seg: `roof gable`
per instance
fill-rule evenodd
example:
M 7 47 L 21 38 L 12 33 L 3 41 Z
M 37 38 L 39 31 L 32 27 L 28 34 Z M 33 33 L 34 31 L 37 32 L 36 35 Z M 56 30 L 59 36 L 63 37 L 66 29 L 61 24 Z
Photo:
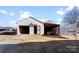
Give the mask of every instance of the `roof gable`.
M 37 18 L 35 18 L 31 16 L 29 17 L 28 17 L 18 21 L 17 23 L 18 23 L 29 18 L 33 19 L 34 20 L 43 24 L 45 23 L 41 21 L 36 19 Z
M 31 18 L 36 21 L 41 23 L 45 23 L 35 18 L 30 16 L 29 18 Z

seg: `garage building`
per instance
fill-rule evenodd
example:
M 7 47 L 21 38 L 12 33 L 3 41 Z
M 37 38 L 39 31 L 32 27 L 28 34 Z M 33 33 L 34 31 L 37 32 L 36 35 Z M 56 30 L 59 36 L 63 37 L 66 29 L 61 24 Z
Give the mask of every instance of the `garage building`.
M 46 35 L 51 35 L 49 34 L 54 35 L 59 35 L 60 29 L 60 25 L 58 24 L 51 23 L 47 22 L 43 22 L 33 17 L 28 17 L 24 19 L 19 21 L 18 23 L 17 21 L 17 34 L 33 34 Z

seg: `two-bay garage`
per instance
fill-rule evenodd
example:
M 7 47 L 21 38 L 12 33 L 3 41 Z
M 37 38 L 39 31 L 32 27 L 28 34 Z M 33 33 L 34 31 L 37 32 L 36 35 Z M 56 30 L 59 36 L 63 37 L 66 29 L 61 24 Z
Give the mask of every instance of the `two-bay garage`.
M 30 28 L 32 27 L 28 26 L 19 26 L 20 33 L 23 34 L 30 34 Z M 37 26 L 34 26 L 34 34 L 37 34 Z

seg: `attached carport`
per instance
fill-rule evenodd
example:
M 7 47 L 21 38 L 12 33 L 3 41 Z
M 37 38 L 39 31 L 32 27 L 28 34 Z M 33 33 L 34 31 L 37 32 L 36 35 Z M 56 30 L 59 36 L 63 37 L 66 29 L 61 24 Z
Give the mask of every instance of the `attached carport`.
M 45 23 L 44 26 L 44 35 L 59 35 L 59 24 L 57 24 Z

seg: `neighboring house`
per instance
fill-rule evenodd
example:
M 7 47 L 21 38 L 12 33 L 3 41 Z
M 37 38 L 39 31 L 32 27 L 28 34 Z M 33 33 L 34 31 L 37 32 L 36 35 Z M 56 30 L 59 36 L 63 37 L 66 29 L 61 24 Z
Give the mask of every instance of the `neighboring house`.
M 79 25 L 75 24 L 65 24 L 67 25 L 60 26 L 60 35 L 76 35 L 74 34 L 79 33 Z
M 16 34 L 16 29 L 15 29 L 11 27 L 0 27 L 0 34 Z
M 17 34 L 36 34 L 43 35 L 50 34 L 48 35 L 52 34 L 55 35 L 59 35 L 60 28 L 59 30 L 60 25 L 58 24 L 47 22 L 43 22 L 33 17 L 28 17 L 24 19 L 19 21 L 18 23 L 17 21 Z

